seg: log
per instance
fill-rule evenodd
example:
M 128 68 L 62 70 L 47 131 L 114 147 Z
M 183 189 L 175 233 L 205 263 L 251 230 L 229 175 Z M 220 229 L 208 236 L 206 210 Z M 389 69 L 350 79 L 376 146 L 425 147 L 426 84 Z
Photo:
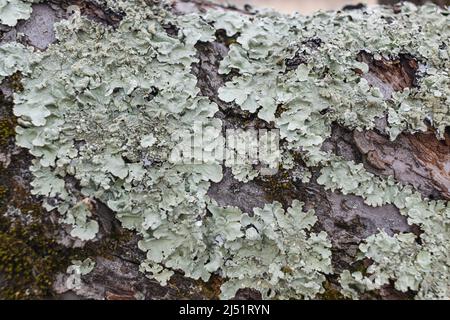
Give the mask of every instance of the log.
M 4 299 L 98 299 L 117 300 L 140 299 L 217 299 L 221 297 L 221 287 L 227 280 L 220 271 L 213 272 L 208 281 L 187 277 L 184 271 L 175 269 L 166 286 L 140 271 L 140 265 L 146 258 L 146 253 L 137 246 L 143 235 L 123 227 L 114 209 L 104 199 L 89 197 L 89 208 L 99 227 L 94 239 L 83 241 L 72 235 L 72 226 L 61 222 L 61 213 L 56 210 L 47 211 L 44 207 L 59 197 L 46 197 L 32 192 L 35 173 L 29 168 L 39 156 L 30 154 L 29 150 L 16 144 L 16 126 L 23 126 L 23 118 L 14 114 L 13 95 L 27 92 L 30 75 L 19 71 L 4 78 L 0 88 L 0 297 Z M 206 194 L 220 206 L 233 206 L 245 214 L 276 201 L 287 211 L 296 200 L 301 200 L 304 210 L 314 209 L 317 221 L 309 233 L 325 232 L 330 242 L 332 272 L 319 272 L 324 276 L 323 289 L 313 298 L 322 299 L 341 299 L 356 296 L 345 296 L 340 278 L 344 271 L 369 273 L 368 269 L 376 259 L 359 259 L 361 244 L 381 230 L 392 237 L 397 234 L 413 234 L 419 246 L 424 232 L 418 223 L 413 223 L 393 202 L 369 206 L 364 196 L 331 189 L 319 181 L 326 163 L 308 164 L 307 149 L 293 149 L 293 166 L 269 176 L 258 176 L 248 181 L 239 181 L 231 167 L 223 166 L 223 177 L 210 185 Z M 450 142 L 445 119 L 436 123 L 427 119 L 419 119 L 422 125 L 405 124 L 394 138 L 390 133 L 391 119 L 386 108 L 385 113 L 378 114 L 373 125 L 350 126 L 344 121 L 333 121 L 329 127 L 330 133 L 320 145 L 320 150 L 344 161 L 358 164 L 375 179 L 390 179 L 415 191 L 426 200 L 447 202 L 450 198 Z M 435 68 L 443 78 L 442 83 L 448 83 L 448 48 L 449 25 L 443 30 L 434 29 L 433 37 L 423 46 L 435 50 L 438 41 L 441 54 L 439 63 L 413 52 L 405 52 L 406 44 L 393 42 L 393 54 L 379 56 L 370 51 L 349 52 L 355 59 L 354 77 L 364 79 L 370 88 L 378 88 L 384 103 L 391 103 L 399 93 L 423 88 L 424 68 Z M 260 109 L 250 110 L 233 100 L 221 99 L 220 90 L 246 72 L 233 65 L 227 73 L 220 72 L 220 66 L 227 57 L 233 45 L 242 43 L 241 30 L 233 36 L 218 26 L 212 40 L 195 42 L 196 60 L 190 67 L 192 75 L 196 78 L 199 94 L 218 106 L 214 117 L 221 120 L 224 128 L 254 128 L 277 129 L 277 122 L 262 119 Z M 58 43 L 53 24 L 72 17 L 74 7 L 84 17 L 103 28 L 118 29 L 127 13 L 108 6 L 107 1 L 62 0 L 33 3 L 31 16 L 13 26 L 0 25 L 0 45 L 16 41 L 44 53 Z M 203 16 L 212 10 L 240 15 L 260 24 L 265 24 L 264 14 L 250 7 L 238 8 L 202 1 L 175 1 L 168 5 L 154 1 L 137 1 L 143 6 L 155 6 L 178 17 L 199 14 Z M 317 37 L 293 45 L 290 56 L 279 62 L 286 74 L 294 74 L 309 63 L 318 48 L 326 46 L 327 36 L 334 30 L 320 30 Z M 362 290 L 358 297 L 364 299 L 414 299 L 420 290 L 401 290 L 394 277 L 379 288 Z M 81 283 L 73 289 L 67 286 L 70 273 L 65 272 L 75 259 L 82 261 L 87 257 L 96 262 L 93 271 L 81 276 Z M 346 31 L 346 25 L 359 13 L 369 16 L 377 14 L 363 7 L 348 8 L 337 13 L 336 32 Z M 448 17 L 448 10 L 428 5 L 429 10 L 413 10 L 410 14 L 415 22 L 417 16 L 441 18 Z M 390 24 L 403 23 L 402 10 L 411 10 L 409 6 L 399 6 L 392 9 L 385 9 Z M 65 188 L 78 195 L 82 193 L 81 180 L 68 174 L 63 178 Z M 234 299 L 260 299 L 266 296 L 254 288 L 240 288 Z M 184 25 L 164 24 L 166 36 L 177 37 Z M 298 18 L 298 26 L 284 29 L 286 36 L 296 27 L 300 33 L 310 27 L 306 18 Z M 448 215 L 440 222 L 445 226 L 441 246 L 448 249 Z M 448 109 L 449 88 L 440 88 L 444 96 L 437 103 Z M 323 115 L 339 112 L 339 104 L 320 110 Z M 414 32 L 431 32 L 432 25 L 425 23 Z M 311 173 L 311 179 L 297 179 L 298 171 Z M 286 112 L 281 102 L 276 107 L 278 119 Z M 450 268 L 441 258 L 434 266 Z M 442 282 L 449 288 L 448 270 Z M 227 20 L 217 20 L 218 25 L 227 25 Z M 410 99 L 422 102 L 418 94 Z M 284 137 L 281 146 L 289 144 Z M 438 130 L 438 126 L 444 126 L 445 130 Z

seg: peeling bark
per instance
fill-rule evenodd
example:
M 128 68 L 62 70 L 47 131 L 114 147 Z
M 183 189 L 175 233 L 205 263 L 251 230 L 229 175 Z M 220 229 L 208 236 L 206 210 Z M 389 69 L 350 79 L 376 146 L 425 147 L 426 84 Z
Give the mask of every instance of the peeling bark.
M 439 141 L 436 137 L 434 133 L 402 134 L 393 142 L 374 131 L 360 132 L 354 131 L 354 140 L 355 144 L 363 155 L 367 169 L 376 174 L 381 175 L 392 175 L 399 181 L 412 185 L 417 189 L 425 196 L 431 199 L 449 199 L 450 184 L 449 169 L 450 150 L 445 141 Z
M 369 72 L 362 76 L 369 82 L 369 84 L 380 89 L 383 94 L 385 99 L 389 99 L 392 95 L 392 91 L 400 91 L 406 88 L 414 87 L 416 80 L 416 73 L 419 67 L 418 62 L 412 57 L 405 54 L 395 59 L 389 60 L 382 58 L 377 60 L 371 55 L 365 52 L 361 52 L 358 56 L 358 60 L 365 63 L 369 66 Z

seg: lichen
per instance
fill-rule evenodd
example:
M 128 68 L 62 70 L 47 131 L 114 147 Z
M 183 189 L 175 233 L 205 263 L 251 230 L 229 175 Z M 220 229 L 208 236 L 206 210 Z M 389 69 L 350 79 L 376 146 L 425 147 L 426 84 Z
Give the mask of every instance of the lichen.
M 242 214 L 239 209 L 232 207 L 222 208 L 213 204 L 208 207 L 212 214 L 209 227 L 215 246 L 214 259 L 207 266 L 210 271 L 220 270 L 222 275 L 228 280 L 222 285 L 221 297 L 227 299 L 234 297 L 237 291 L 244 288 L 254 288 L 262 293 L 263 298 L 277 298 L 281 299 L 294 298 L 313 298 L 324 291 L 322 284 L 325 280 L 324 274 L 332 273 L 331 260 L 331 244 L 325 232 L 315 233 L 309 232 L 317 220 L 312 209 L 306 212 L 302 211 L 303 203 L 295 199 L 286 212 L 278 202 L 265 205 L 263 209 L 255 208 L 252 214 Z
M 320 154 L 319 149 L 323 141 L 331 134 L 330 127 L 334 120 L 349 128 L 362 129 L 373 129 L 375 119 L 388 115 L 389 124 L 387 131 L 393 140 L 401 131 L 426 131 L 424 120 L 431 121 L 441 136 L 448 121 L 446 107 L 449 103 L 448 48 L 446 42 L 448 37 L 447 12 L 431 5 L 418 8 L 410 4 L 404 4 L 400 12 L 393 16 L 391 9 L 379 8 L 315 14 L 307 17 L 296 15 L 289 17 L 275 14 L 265 15 L 257 19 L 247 17 L 242 26 L 236 29 L 239 33 L 235 44 L 231 44 L 229 54 L 221 63 L 219 71 L 225 74 L 236 68 L 240 73 L 219 90 L 219 97 L 226 102 L 234 102 L 242 109 L 257 113 L 261 119 L 274 122 L 281 131 L 281 137 L 288 141 L 291 148 L 301 148 L 313 155 Z M 417 58 L 423 65 L 417 87 L 409 88 L 395 94 L 393 99 L 386 101 L 379 88 L 370 85 L 361 75 L 370 71 L 366 64 L 357 60 L 359 52 L 369 52 L 388 59 L 407 53 Z M 303 59 L 293 70 L 287 62 L 300 54 Z M 277 106 L 282 106 L 283 112 L 277 115 Z M 443 30 L 441 35 L 434 30 Z
M 311 231 L 316 221 L 313 210 L 303 211 L 303 204 L 297 199 L 290 203 L 272 202 L 245 214 L 239 208 L 218 206 L 207 194 L 211 182 L 221 182 L 223 166 L 229 166 L 237 179 L 246 182 L 259 175 L 251 161 L 238 164 L 218 156 L 225 146 L 243 157 L 246 152 L 236 143 L 230 145 L 222 135 L 224 130 L 221 118 L 216 116 L 219 106 L 200 94 L 191 66 L 198 62 L 196 43 L 213 41 L 219 28 L 234 37 L 227 55 L 220 64 L 219 73 L 233 76 L 218 91 L 219 98 L 227 105 L 255 115 L 269 127 L 279 129 L 282 140 L 281 153 L 273 153 L 264 160 L 270 169 L 295 169 L 293 153 L 308 167 L 295 173 L 296 180 L 309 181 L 312 168 L 321 167 L 318 183 L 329 189 L 360 196 L 372 207 L 393 203 L 410 222 L 422 228 L 419 244 L 413 234 L 387 235 L 381 231 L 360 245 L 361 257 L 371 258 L 373 263 L 365 275 L 346 271 L 341 276 L 343 294 L 355 298 L 363 291 L 376 289 L 393 280 L 397 289 L 418 291 L 417 298 L 446 298 L 449 281 L 449 215 L 446 202 L 425 200 L 410 186 L 401 185 L 392 177 L 380 178 L 366 171 L 363 166 L 344 160 L 320 149 L 330 134 L 333 121 L 355 130 L 372 129 L 377 118 L 387 116 L 386 133 L 393 139 L 401 132 L 425 131 L 424 120 L 432 123 L 440 137 L 449 121 L 447 109 L 450 93 L 448 85 L 448 11 L 431 5 L 420 7 L 403 3 L 399 13 L 380 7 L 370 9 L 288 16 L 270 12 L 246 16 L 218 11 L 180 16 L 173 15 L 165 5 L 135 1 L 105 1 L 110 8 L 124 13 L 122 21 L 114 28 L 88 20 L 75 10 L 70 18 L 55 25 L 58 42 L 44 52 L 33 55 L 39 62 L 19 67 L 12 52 L 7 76 L 16 69 L 30 73 L 23 81 L 24 91 L 15 94 L 14 114 L 18 116 L 17 145 L 28 149 L 35 158 L 31 166 L 33 193 L 46 198 L 45 209 L 59 211 L 63 222 L 73 226 L 72 235 L 88 240 L 95 238 L 98 225 L 88 203 L 96 198 L 113 210 L 124 228 L 134 230 L 142 237 L 138 247 L 147 253 L 140 270 L 165 285 L 174 273 L 180 271 L 187 277 L 208 281 L 212 274 L 223 276 L 221 298 L 232 298 L 238 289 L 248 287 L 260 290 L 264 298 L 313 298 L 324 291 L 325 274 L 331 274 L 331 244 L 325 232 Z M 380 90 L 362 77 L 369 72 L 369 66 L 357 59 L 362 50 L 389 59 L 406 52 L 415 57 L 423 65 L 415 86 L 395 93 L 387 101 Z M 67 186 L 65 177 L 71 177 L 79 183 L 79 193 Z M 166 25 L 176 26 L 174 34 L 166 33 Z M 246 141 L 243 136 L 235 133 L 232 138 Z
M 5 77 L 10 76 L 19 71 L 25 74 L 29 72 L 32 64 L 38 62 L 39 59 L 38 56 L 33 54 L 33 50 L 31 47 L 27 47 L 19 43 L 13 42 L 0 45 L 0 84 L 4 79 Z
M 224 166 L 231 168 L 234 178 L 240 181 L 245 182 L 252 180 L 259 175 L 268 175 L 272 172 L 276 172 L 279 166 L 281 154 L 279 148 L 279 136 L 278 132 L 251 130 L 239 130 L 228 129 L 226 132 L 226 143 L 224 159 Z
M 87 258 L 83 261 L 79 260 L 73 260 L 71 265 L 67 269 L 66 271 L 69 275 L 66 280 L 66 285 L 67 289 L 72 290 L 76 290 L 81 288 L 82 282 L 81 276 L 89 274 L 95 267 L 95 262 L 91 258 Z
M 29 18 L 32 12 L 32 3 L 36 3 L 42 0 L 0 0 L 0 24 L 2 24 L 13 27 L 17 24 L 18 20 L 25 20 Z
M 359 288 L 359 293 L 380 288 L 392 280 L 399 291 L 405 292 L 409 290 L 418 291 L 416 298 L 429 299 L 443 299 L 448 297 L 450 282 L 448 270 L 449 266 L 450 240 L 448 230 L 450 224 L 448 202 L 424 199 L 421 195 L 410 186 L 398 183 L 390 176 L 384 179 L 375 176 L 364 169 L 362 165 L 336 158 L 330 161 L 329 166 L 323 168 L 317 182 L 324 185 L 327 189 L 338 190 L 345 194 L 354 194 L 364 198 L 365 203 L 372 206 L 381 206 L 387 204 L 394 204 L 403 215 L 407 216 L 409 224 L 419 226 L 423 232 L 418 236 L 411 233 L 404 233 L 396 235 L 388 235 L 382 230 L 377 234 L 369 237 L 359 246 L 361 254 L 359 258 L 369 258 L 374 262 L 367 270 L 368 275 L 364 276 L 359 272 L 352 273 L 345 271 L 341 276 L 340 280 L 343 287 L 343 293 L 347 296 L 354 298 L 359 295 L 355 288 Z
M 331 122 L 338 122 L 349 128 L 360 130 L 373 128 L 375 119 L 387 114 L 388 124 L 387 132 L 393 140 L 402 131 L 427 131 L 426 121 L 430 121 L 441 138 L 448 123 L 447 107 L 450 95 L 448 80 L 448 29 L 446 21 L 448 13 L 430 14 L 441 12 L 436 6 L 426 6 L 419 9 L 412 5 L 403 5 L 400 15 L 395 17 L 395 26 L 388 20 L 389 11 L 378 8 L 369 12 L 353 11 L 348 13 L 318 14 L 311 17 L 296 17 L 292 24 L 283 16 L 269 16 L 255 22 L 250 18 L 240 29 L 236 44 L 231 45 L 230 54 L 222 61 L 220 69 L 224 74 L 236 68 L 241 73 L 219 91 L 219 97 L 226 102 L 235 102 L 240 108 L 252 112 L 258 112 L 258 116 L 280 128 L 282 138 L 287 140 L 289 148 L 303 150 L 306 164 L 324 166 L 317 182 L 329 189 L 362 196 L 367 204 L 374 206 L 394 203 L 408 219 L 409 223 L 422 226 L 421 245 L 415 242 L 415 235 L 407 234 L 390 237 L 382 232 L 368 239 L 359 247 L 363 255 L 375 261 L 368 271 L 372 276 L 364 278 L 356 272 L 352 281 L 368 290 L 378 289 L 394 279 L 396 289 L 405 292 L 409 290 L 418 291 L 417 298 L 447 298 L 450 282 L 448 271 L 450 246 L 447 228 L 449 222 L 446 203 L 423 199 L 409 188 L 397 184 L 393 177 L 379 179 L 359 165 L 340 160 L 321 151 L 320 146 L 330 134 Z M 370 86 L 366 80 L 357 75 L 369 72 L 367 64 L 357 62 L 354 55 L 363 51 L 394 58 L 403 52 L 410 53 L 425 64 L 417 87 L 406 89 L 393 95 L 393 99 L 386 101 L 378 88 Z M 305 60 L 294 70 L 289 70 L 284 62 L 300 49 Z M 348 270 L 342 278 L 345 294 L 356 298 L 355 291 L 348 289 Z M 320 45 L 295 47 L 320 37 Z M 447 37 L 435 34 L 435 23 L 441 26 Z M 421 265 L 416 259 L 426 257 L 426 266 Z M 299 20 L 311 28 L 298 28 Z M 284 106 L 281 113 L 277 114 L 276 105 Z M 394 247 L 384 247 L 388 238 Z M 322 32 L 329 26 L 332 33 Z
M 29 18 L 32 10 L 30 5 L 26 3 L 19 0 L 2 0 L 0 3 L 0 23 L 10 26 L 15 26 L 19 19 L 25 19 Z

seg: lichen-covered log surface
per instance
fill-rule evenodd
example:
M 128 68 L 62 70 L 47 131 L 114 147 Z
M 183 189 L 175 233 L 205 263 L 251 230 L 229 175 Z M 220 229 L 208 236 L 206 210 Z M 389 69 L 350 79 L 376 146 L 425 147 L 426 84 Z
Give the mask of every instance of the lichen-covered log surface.
M 205 1 L 107 0 L 79 1 L 0 0 L 0 298 L 7 299 L 376 299 L 450 299 L 450 116 L 449 9 L 429 4 L 418 7 L 406 3 L 392 7 L 359 7 L 304 16 L 229 7 Z M 264 140 L 275 142 L 269 132 L 276 132 L 278 150 L 258 162 L 217 158 L 218 149 L 242 156 L 238 143 L 245 143 L 255 129 Z M 202 156 L 194 164 L 181 161 L 177 155 L 193 146 Z M 229 132 L 237 145 L 232 145 L 224 135 Z

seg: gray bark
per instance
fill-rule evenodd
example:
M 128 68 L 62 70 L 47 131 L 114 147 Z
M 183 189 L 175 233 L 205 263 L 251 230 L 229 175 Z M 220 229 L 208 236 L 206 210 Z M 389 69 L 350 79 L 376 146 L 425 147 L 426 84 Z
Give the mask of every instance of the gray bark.
M 57 221 L 57 217 L 40 209 L 40 199 L 30 195 L 31 174 L 28 168 L 32 158 L 28 152 L 14 145 L 14 134 L 9 131 L 16 123 L 12 113 L 11 95 L 13 90 L 20 90 L 20 74 L 6 80 L 1 88 L 0 101 L 0 200 L 0 298 L 53 298 L 135 299 L 138 292 L 148 299 L 212 299 L 218 297 L 221 279 L 215 276 L 207 283 L 186 278 L 177 273 L 166 288 L 147 278 L 137 270 L 143 254 L 137 247 L 137 236 L 121 228 L 110 210 L 100 203 L 96 210 L 101 225 L 100 240 L 83 244 L 72 239 Z M 333 246 L 333 264 L 338 272 L 353 266 L 358 243 L 379 229 L 392 233 L 401 231 L 418 233 L 392 205 L 375 208 L 367 206 L 360 197 L 328 191 L 314 181 L 319 172 L 315 172 L 309 184 L 295 183 L 282 172 L 268 180 L 257 179 L 245 184 L 236 180 L 226 171 L 224 179 L 211 187 L 209 193 L 219 204 L 236 206 L 247 212 L 269 200 L 276 200 L 285 205 L 300 197 L 307 208 L 314 207 L 319 220 L 317 228 L 329 233 Z M 370 171 L 380 176 L 394 175 L 398 181 L 412 184 L 425 196 L 437 199 L 450 199 L 450 175 L 443 169 L 450 164 L 450 137 L 446 134 L 446 140 L 438 141 L 433 133 L 402 134 L 394 143 L 377 131 L 354 132 L 335 124 L 332 136 L 324 145 L 324 149 L 331 150 L 347 159 L 363 164 Z M 22 42 L 43 50 L 55 40 L 53 24 L 63 18 L 68 4 L 79 4 L 83 14 L 99 22 L 114 25 L 120 21 L 120 17 L 88 1 L 50 2 L 43 4 L 35 4 L 31 19 L 19 23 L 16 27 L 0 29 L 0 42 L 15 40 L 18 33 L 23 33 Z M 201 92 L 219 105 L 221 118 L 226 123 L 259 121 L 231 108 L 217 98 L 217 90 L 226 80 L 217 72 L 218 64 L 228 51 L 226 43 L 218 40 L 214 42 L 197 46 L 200 62 L 193 67 Z M 413 83 L 416 64 L 413 58 L 403 57 L 397 61 L 372 62 L 369 57 L 360 57 L 371 66 L 367 81 L 382 88 L 386 96 Z M 83 278 L 83 288 L 75 293 L 65 291 L 64 272 L 72 258 L 96 257 L 96 269 Z M 378 292 L 370 294 L 367 298 L 410 298 L 409 294 L 396 291 L 391 285 Z M 203 10 L 205 5 L 200 1 L 180 2 L 173 6 L 178 14 L 194 10 Z M 339 298 L 335 276 L 329 276 L 325 285 L 327 290 L 322 298 Z M 260 294 L 249 290 L 240 290 L 237 299 L 258 299 Z M 11 207 L 21 208 L 21 212 L 15 215 L 9 211 Z M 380 120 L 380 128 L 385 124 Z

